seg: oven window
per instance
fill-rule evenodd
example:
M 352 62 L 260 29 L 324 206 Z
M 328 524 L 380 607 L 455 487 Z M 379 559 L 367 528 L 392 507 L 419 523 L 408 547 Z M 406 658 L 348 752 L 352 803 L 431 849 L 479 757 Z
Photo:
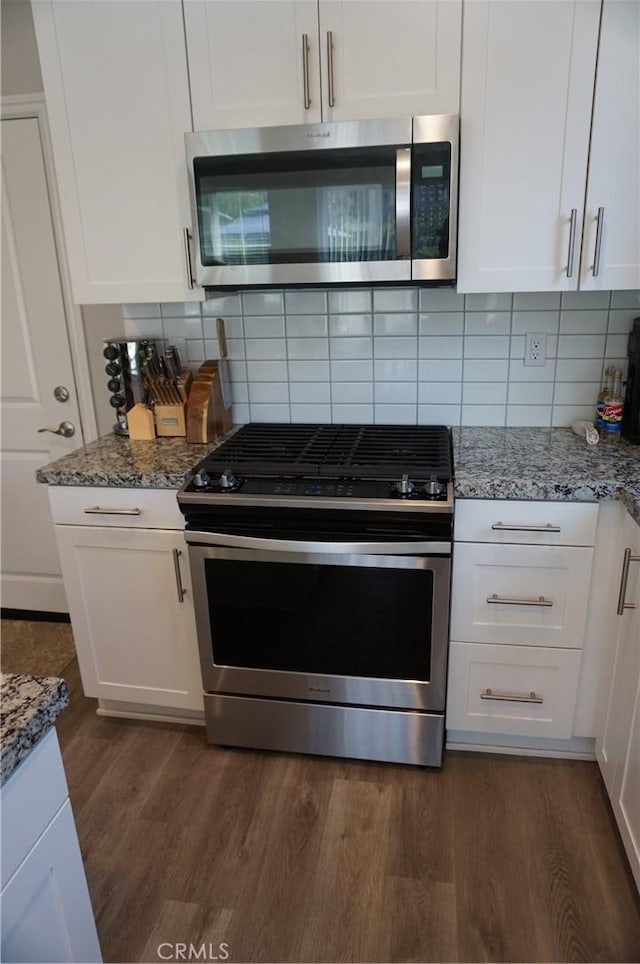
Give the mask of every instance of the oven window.
M 433 572 L 429 570 L 211 560 L 204 561 L 213 648 L 213 661 L 216 665 L 362 677 L 430 681 Z

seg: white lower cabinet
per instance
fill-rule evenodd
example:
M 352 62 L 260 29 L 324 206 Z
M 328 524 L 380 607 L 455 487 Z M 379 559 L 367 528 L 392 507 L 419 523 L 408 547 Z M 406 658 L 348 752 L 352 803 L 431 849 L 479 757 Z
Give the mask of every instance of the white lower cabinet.
M 162 492 L 170 509 L 163 517 L 157 492 L 112 488 L 109 506 L 102 490 L 66 488 L 58 492 L 52 487 L 51 500 L 62 570 L 85 695 L 141 707 L 203 712 L 202 688 L 188 557 L 182 529 L 160 528 L 164 517 L 173 525 L 175 493 Z M 71 523 L 88 519 L 97 522 L 93 525 Z M 159 527 L 144 528 L 145 521 Z M 71 509 L 75 494 L 75 517 Z
M 0 959 L 7 962 L 98 962 L 102 959 L 56 733 L 52 728 L 2 787 L 2 890 L 0 896 L 2 927 Z
M 475 744 L 500 745 L 500 738 L 506 738 L 512 748 L 521 737 L 528 749 L 550 749 L 549 740 L 571 740 L 580 675 L 583 641 L 589 597 L 598 508 L 595 504 L 565 505 L 558 503 L 463 500 L 457 504 L 453 562 L 450 649 L 446 722 L 449 744 L 468 742 L 465 734 L 473 734 Z
M 628 577 L 626 590 L 619 600 L 611 599 L 612 609 L 616 602 L 625 604 L 624 612 L 618 618 L 618 631 L 611 682 L 603 725 L 596 744 L 596 754 L 629 861 L 637 883 L 640 888 L 640 527 L 628 515 L 624 521 L 618 571 L 622 577 L 626 550 Z

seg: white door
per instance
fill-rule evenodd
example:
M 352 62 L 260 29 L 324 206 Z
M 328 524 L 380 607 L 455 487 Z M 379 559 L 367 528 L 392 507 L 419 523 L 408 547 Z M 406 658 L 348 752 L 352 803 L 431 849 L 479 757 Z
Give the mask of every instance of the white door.
M 467 292 L 575 290 L 577 286 L 600 9 L 600 0 L 477 0 L 464 6 L 461 109 L 461 148 L 458 290 Z
M 319 0 L 320 43 L 323 84 L 323 120 L 328 121 L 390 117 L 459 112 L 461 25 L 462 3 L 456 0 Z
M 317 13 L 317 0 L 185 0 L 184 11 L 194 125 L 195 131 L 319 122 L 321 118 L 321 103 Z
M 637 0 L 604 0 L 595 94 L 580 284 L 583 290 L 635 289 L 640 287 L 640 5 Z
M 6 608 L 59 612 L 67 610 L 46 486 L 34 482 L 37 468 L 76 449 L 83 441 L 79 419 L 46 177 L 37 118 L 2 119 L 2 254 L 1 367 L 2 387 L 1 410 L 2 444 L 2 606 Z M 70 437 L 37 431 L 42 427 L 56 429 L 65 421 L 75 428 Z

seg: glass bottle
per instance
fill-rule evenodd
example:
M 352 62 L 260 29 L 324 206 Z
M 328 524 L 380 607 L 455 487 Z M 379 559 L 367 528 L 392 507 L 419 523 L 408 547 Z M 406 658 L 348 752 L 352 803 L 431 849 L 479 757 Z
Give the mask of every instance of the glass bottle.
M 619 443 L 621 436 L 621 430 L 624 402 L 622 383 L 622 370 L 614 369 L 612 375 L 612 386 L 609 394 L 604 398 L 603 413 L 603 423 L 601 433 L 601 440 L 607 443 Z

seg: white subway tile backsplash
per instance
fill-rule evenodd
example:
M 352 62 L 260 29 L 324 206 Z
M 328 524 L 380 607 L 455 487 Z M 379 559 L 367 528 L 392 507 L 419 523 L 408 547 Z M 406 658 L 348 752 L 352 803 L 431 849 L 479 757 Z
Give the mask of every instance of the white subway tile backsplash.
M 284 359 L 286 356 L 286 343 L 284 339 L 272 338 L 250 338 L 245 339 L 246 353 L 247 360 L 271 360 Z
M 328 296 L 330 313 L 365 312 L 371 312 L 372 308 L 372 291 L 367 289 L 342 289 L 335 291 L 329 291 Z
M 350 315 L 334 315 L 330 316 L 330 333 L 332 337 L 345 336 L 370 336 L 372 333 L 372 316 L 369 314 L 354 314 Z
M 479 382 L 477 383 L 465 381 L 463 385 L 462 401 L 464 406 L 475 405 L 500 405 L 506 403 L 507 397 L 507 383 L 501 383 Z
M 440 382 L 453 381 L 461 381 L 462 377 L 462 361 L 449 359 L 420 359 L 418 365 L 418 377 L 420 381 L 436 381 Z
M 375 404 L 374 409 L 374 418 L 375 424 L 416 424 L 417 412 L 416 404 L 409 405 L 397 404 Z
M 464 331 L 464 312 L 437 312 L 432 312 L 419 314 L 419 334 L 423 336 L 442 335 L 462 335 Z
M 369 337 L 356 338 L 332 338 L 330 342 L 331 357 L 337 359 L 366 359 L 372 357 L 373 349 L 372 339 Z
M 329 343 L 327 338 L 288 338 L 287 343 L 287 354 L 290 359 L 299 360 L 317 360 L 329 358 Z
M 288 337 L 296 337 L 300 338 L 311 337 L 326 337 L 328 333 L 328 322 L 327 315 L 287 315 L 286 320 L 286 329 Z
M 420 358 L 445 359 L 454 359 L 462 357 L 463 347 L 463 338 L 458 336 L 436 336 L 422 337 L 419 338 L 419 344 L 418 353 Z
M 246 338 L 282 338 L 285 334 L 285 325 L 283 316 L 251 316 L 245 315 L 244 320 L 244 333 Z
M 243 315 L 269 315 L 282 314 L 284 310 L 284 303 L 283 292 L 279 291 L 246 291 L 242 293 Z
M 432 404 L 418 405 L 418 424 L 442 424 L 452 426 L 460 424 L 460 419 L 461 405 Z
M 332 360 L 331 365 L 331 377 L 332 381 L 372 381 L 373 377 L 373 364 L 371 360 Z
M 390 289 L 374 289 L 373 294 L 373 310 L 376 312 L 416 312 L 418 303 L 418 296 L 417 289 L 413 288 L 394 288 Z
M 284 292 L 285 304 L 285 309 L 288 314 L 317 314 L 324 315 L 327 311 L 327 291 L 312 290 L 293 290 Z
M 552 292 L 516 292 L 513 297 L 513 306 L 514 310 L 545 310 L 558 309 L 560 306 L 560 293 Z
M 384 336 L 415 336 L 417 333 L 417 316 L 414 314 L 374 314 L 374 331 L 375 335 Z
M 597 334 L 607 331 L 608 312 L 605 310 L 567 310 L 560 313 L 560 334 Z
M 487 425 L 567 425 L 577 418 L 592 418 L 603 367 L 611 364 L 626 370 L 627 337 L 635 316 L 640 317 L 640 292 L 602 292 L 459 294 L 449 289 L 420 289 L 409 286 L 382 288 L 266 290 L 216 294 L 203 303 L 122 305 L 123 327 L 128 337 L 153 337 L 162 351 L 166 343 L 179 342 L 184 361 L 194 369 L 206 358 L 217 358 L 216 317 L 224 317 L 235 420 L 312 421 Z M 525 335 L 530 332 L 547 334 L 547 365 L 540 367 L 524 366 Z
M 376 381 L 374 388 L 374 397 L 376 405 L 383 404 L 406 404 L 411 403 L 415 406 L 417 398 L 417 384 L 415 381 L 411 382 L 384 382 Z
M 469 336 L 482 335 L 506 335 L 510 334 L 511 322 L 511 312 L 471 312 L 467 311 L 465 317 L 465 335 Z
M 373 384 L 370 382 L 334 382 L 331 386 L 331 396 L 333 404 L 340 404 L 373 403 Z
M 418 363 L 416 359 L 376 359 L 374 362 L 374 379 L 377 381 L 393 381 L 397 382 L 406 381 L 416 381 L 417 375 Z
M 440 311 L 464 311 L 464 295 L 456 292 L 451 289 L 437 288 L 432 289 L 424 288 L 419 290 L 419 309 L 421 312 Z

